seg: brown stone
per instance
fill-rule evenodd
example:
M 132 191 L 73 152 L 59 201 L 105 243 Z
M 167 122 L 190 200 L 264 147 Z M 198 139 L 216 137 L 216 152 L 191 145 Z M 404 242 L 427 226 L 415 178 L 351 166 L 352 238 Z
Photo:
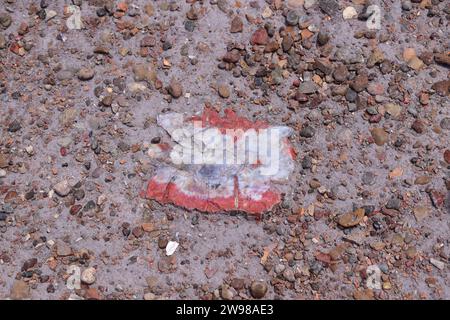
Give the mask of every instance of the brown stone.
M 385 247 L 386 246 L 384 242 L 374 242 L 370 244 L 370 246 L 373 250 L 378 251 L 383 250 Z
M 283 51 L 285 52 L 289 51 L 289 50 L 292 46 L 294 42 L 294 40 L 290 34 L 288 34 L 283 37 L 282 44 L 281 43 Z
M 443 64 L 443 65 L 450 66 L 450 55 L 446 54 L 435 54 L 434 58 L 436 62 L 436 63 Z
M 416 57 L 416 53 L 414 48 L 405 48 L 403 52 L 403 58 L 406 63 L 415 57 Z
M 142 225 L 141 226 L 144 232 L 151 232 L 155 230 L 156 230 L 156 228 L 154 224 L 152 223 L 142 223 Z
M 413 210 L 415 216 L 417 221 L 420 222 L 425 219 L 429 215 L 429 211 L 427 207 L 425 206 L 416 206 Z
M 21 300 L 30 298 L 30 289 L 27 283 L 22 280 L 16 280 L 13 284 L 13 285 L 10 292 L 10 298 L 14 300 Z
M 242 19 L 238 16 L 235 16 L 231 21 L 230 32 L 233 33 L 238 33 L 243 31 L 243 23 Z
M 378 48 L 376 48 L 373 52 L 369 58 L 367 62 L 367 67 L 370 68 L 374 67 L 375 65 L 380 63 L 383 62 L 384 58 L 384 55 L 382 51 Z
M 279 47 L 279 45 L 277 41 L 272 41 L 268 43 L 265 47 L 264 52 L 269 53 L 277 51 Z
M 333 76 L 337 83 L 338 82 L 344 82 L 347 78 L 349 74 L 347 67 L 343 64 L 339 64 L 335 69 L 333 73 Z
M 431 177 L 427 176 L 421 176 L 416 178 L 414 183 L 417 185 L 424 185 L 429 183 L 430 181 L 431 183 Z
M 239 290 L 243 289 L 245 284 L 245 280 L 241 278 L 234 278 L 231 282 L 231 288 L 232 286 L 235 290 Z
M 420 134 L 424 133 L 425 129 L 425 125 L 423 121 L 419 119 L 416 119 L 413 123 L 411 127 L 413 130 L 419 134 Z
M 144 233 L 142 232 L 144 232 L 142 228 L 143 227 L 135 227 L 134 229 L 133 227 L 132 234 L 137 238 L 138 238 L 142 237 Z
M 88 300 L 101 300 L 101 295 L 97 288 L 87 288 L 85 292 L 85 298 Z
M 238 50 L 233 49 L 225 54 L 225 56 L 221 59 L 225 62 L 232 63 L 237 63 L 240 59 L 240 54 Z
M 444 155 L 444 159 L 449 165 L 450 163 L 450 151 L 448 148 L 447 150 L 445 150 Z
M 156 73 L 149 65 L 142 63 L 140 63 L 133 66 L 133 70 L 134 78 L 135 81 L 146 81 L 150 83 L 155 81 L 157 77 L 156 78 Z
M 251 293 L 254 298 L 259 299 L 263 298 L 265 295 L 268 289 L 267 286 L 267 284 L 261 281 L 254 281 L 251 285 Z
M 409 259 L 413 259 L 417 254 L 417 250 L 415 246 L 411 246 L 407 248 L 406 253 L 406 254 Z
M 412 59 L 408 61 L 408 66 L 415 70 L 420 70 L 424 65 L 424 63 L 417 57 L 413 57 Z
M 388 134 L 384 129 L 380 128 L 375 128 L 371 130 L 371 134 L 374 141 L 378 146 L 381 146 L 385 144 L 388 140 L 389 135 Z
M 368 84 L 368 79 L 367 75 L 362 74 L 355 77 L 350 86 L 351 86 L 352 89 L 357 92 L 361 92 L 367 88 Z
M 230 95 L 230 90 L 228 86 L 229 85 L 224 84 L 220 84 L 218 87 L 218 92 L 220 97 L 224 98 L 228 98 Z
M 183 93 L 183 89 L 180 83 L 174 80 L 172 80 L 168 89 L 169 92 L 172 97 L 176 99 L 180 97 Z
M 95 74 L 95 73 L 94 69 L 90 68 L 82 68 L 78 71 L 77 75 L 79 79 L 83 81 L 87 81 L 93 78 Z
M 145 13 L 149 16 L 153 16 L 154 12 L 154 8 L 152 4 L 150 3 L 149 3 L 145 5 L 144 8 Z
M 57 255 L 61 257 L 63 257 L 72 255 L 72 250 L 68 245 L 63 242 L 61 242 L 57 244 Z
M 268 41 L 269 38 L 267 32 L 264 28 L 260 28 L 254 32 L 251 38 L 250 43 L 253 45 L 266 45 Z
M 374 295 L 373 290 L 369 289 L 366 289 L 362 290 L 356 290 L 353 295 L 354 299 L 357 300 L 372 300 L 374 299 Z
M 433 84 L 431 88 L 437 92 L 439 94 L 444 96 L 449 95 L 450 89 L 450 80 L 441 80 L 443 81 L 439 81 Z
M 7 156 L 3 154 L 0 154 L 0 168 L 5 168 L 9 166 L 9 160 Z
M 338 222 L 342 227 L 352 227 L 357 225 L 363 220 L 365 213 L 364 208 L 360 208 L 356 210 L 355 211 L 346 213 L 340 216 Z
M 332 63 L 327 59 L 323 58 L 316 58 L 314 62 L 314 68 L 319 70 L 323 72 L 324 74 L 328 75 L 332 73 L 333 71 Z

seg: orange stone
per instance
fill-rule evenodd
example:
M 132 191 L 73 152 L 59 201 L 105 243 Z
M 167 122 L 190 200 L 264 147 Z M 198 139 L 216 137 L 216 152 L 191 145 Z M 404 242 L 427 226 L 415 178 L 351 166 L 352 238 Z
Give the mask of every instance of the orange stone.
M 126 12 L 128 10 L 128 6 L 127 3 L 123 2 L 119 2 L 121 3 L 118 3 L 117 8 L 119 11 Z

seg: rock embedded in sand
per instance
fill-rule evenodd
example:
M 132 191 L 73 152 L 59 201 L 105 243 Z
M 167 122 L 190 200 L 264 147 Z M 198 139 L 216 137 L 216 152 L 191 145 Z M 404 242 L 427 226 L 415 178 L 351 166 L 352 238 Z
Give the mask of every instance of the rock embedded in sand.
M 222 285 L 221 290 L 221 295 L 222 299 L 227 300 L 231 300 L 233 297 L 234 296 L 233 291 L 228 288 L 228 286 L 224 285 Z
M 445 149 L 443 156 L 444 156 L 444 160 L 449 164 L 450 164 L 450 151 L 448 148 L 446 151 Z
M 343 18 L 346 20 L 348 20 L 356 18 L 358 14 L 355 8 L 350 6 L 347 6 L 343 11 Z
M 431 182 L 431 180 L 432 180 L 430 176 L 422 175 L 424 176 L 420 176 L 415 179 L 414 184 L 419 185 L 425 185 Z
M 388 140 L 389 136 L 387 132 L 384 129 L 380 128 L 375 128 L 371 130 L 371 134 L 374 141 L 378 146 L 381 146 L 385 144 Z
M 434 83 L 431 87 L 434 90 L 439 94 L 443 96 L 445 96 L 449 95 L 450 89 L 450 80 L 441 80 L 443 81 L 438 81 Z
M 362 75 L 357 75 L 351 83 L 350 86 L 353 90 L 359 93 L 366 89 L 368 85 L 368 78 L 366 74 L 360 74 Z
M 339 5 L 336 0 L 318 0 L 319 6 L 320 9 L 325 13 L 330 16 L 334 16 L 339 10 Z
M 333 72 L 333 78 L 334 78 L 336 82 L 340 83 L 345 81 L 347 78 L 349 74 L 347 67 L 343 64 L 338 64 L 340 65 L 337 65 Z
M 9 165 L 9 157 L 8 159 L 7 155 L 3 154 L 0 153 L 0 168 L 2 168 L 3 169 L 8 167 Z
M 294 10 L 290 10 L 292 11 L 288 11 L 288 13 L 286 15 L 286 24 L 289 26 L 293 26 L 297 25 L 298 21 L 299 21 L 299 17 L 296 11 Z
M 422 120 L 418 119 L 416 119 L 411 126 L 411 127 L 416 133 L 421 134 L 425 132 L 426 128 L 425 124 Z
M 409 67 L 415 70 L 420 70 L 424 65 L 423 61 L 417 57 L 416 52 L 414 48 L 405 48 L 403 52 L 403 57 L 404 61 L 408 64 Z
M 355 226 L 359 224 L 363 219 L 365 215 L 365 210 L 362 208 L 360 208 L 356 210 L 355 211 L 346 213 L 340 216 L 338 220 L 338 224 L 346 228 Z
M 10 123 L 8 127 L 8 132 L 14 133 L 21 130 L 22 128 L 22 124 L 16 119 L 11 122 Z
M 300 136 L 306 138 L 311 138 L 315 135 L 315 131 L 313 127 L 309 125 L 305 125 L 300 131 Z
M 65 243 L 61 241 L 57 244 L 56 249 L 57 247 L 56 252 L 58 256 L 63 257 L 69 256 L 72 255 L 72 249 Z
M 95 73 L 94 69 L 90 68 L 88 68 L 84 67 L 79 70 L 77 74 L 79 80 L 83 81 L 87 81 L 92 79 L 94 77 Z
M 261 29 L 256 30 L 251 37 L 250 43 L 253 45 L 263 45 L 267 44 L 269 38 L 267 32 L 264 28 L 259 28 Z
M 395 118 L 399 117 L 401 113 L 401 106 L 397 104 L 391 103 L 389 103 L 384 106 L 385 107 L 385 111 L 390 115 Z
M 450 130 L 450 117 L 446 117 L 441 120 L 439 124 L 442 129 L 445 130 Z
M 301 8 L 302 4 L 303 6 L 305 2 L 305 0 L 287 0 L 287 6 L 290 8 Z M 312 1 L 308 1 L 306 2 L 310 2 Z M 313 0 L 315 1 L 317 0 Z
M 57 195 L 63 197 L 67 196 L 70 192 L 72 187 L 71 186 L 67 180 L 63 180 L 53 186 L 53 188 Z
M 417 221 L 420 222 L 424 220 L 429 214 L 429 209 L 425 206 L 418 205 L 420 206 L 415 206 L 413 210 L 414 215 Z
M 10 293 L 10 298 L 14 300 L 21 300 L 30 298 L 31 293 L 30 292 L 30 288 L 28 284 L 25 281 L 21 280 L 15 280 L 12 286 Z
M 12 22 L 12 16 L 5 12 L 1 12 L 0 15 L 0 28 L 4 30 L 8 29 Z
M 168 88 L 168 91 L 172 97 L 176 99 L 182 96 L 183 93 L 183 89 L 181 83 L 175 80 L 172 80 Z
M 81 277 L 81 281 L 86 284 L 90 285 L 96 282 L 96 269 L 92 267 L 89 267 L 82 272 Z
M 80 7 L 79 7 L 75 5 L 69 5 L 67 8 L 67 13 L 72 14 L 67 18 L 66 23 L 66 25 L 69 30 L 79 30 L 83 28 L 83 22 L 81 18 L 81 12 Z
M 228 98 L 230 95 L 230 90 L 228 86 L 229 85 L 224 84 L 220 84 L 218 87 L 218 92 L 220 97 L 224 98 Z
M 134 77 L 133 77 L 135 81 L 145 81 L 149 83 L 154 83 L 157 77 L 156 73 L 152 67 L 147 64 L 143 63 L 138 63 L 134 65 L 132 69 Z
M 243 23 L 242 19 L 238 16 L 236 16 L 231 20 L 230 31 L 232 33 L 239 33 L 243 31 Z
M 434 266 L 440 270 L 444 270 L 445 268 L 445 263 L 439 260 L 432 258 L 430 258 L 430 263 Z
M 412 8 L 412 4 L 410 0 L 402 0 L 402 10 L 406 11 L 410 11 Z
M 434 55 L 434 59 L 436 62 L 436 63 L 448 66 L 450 66 L 450 55 L 448 54 L 443 53 L 439 53 Z
M 253 297 L 257 299 L 260 299 L 264 297 L 267 292 L 268 288 L 266 283 L 262 281 L 255 281 L 253 282 L 252 282 L 250 290 Z
M 36 265 L 38 261 L 37 258 L 30 258 L 24 262 L 22 266 L 21 271 L 27 271 L 32 268 Z

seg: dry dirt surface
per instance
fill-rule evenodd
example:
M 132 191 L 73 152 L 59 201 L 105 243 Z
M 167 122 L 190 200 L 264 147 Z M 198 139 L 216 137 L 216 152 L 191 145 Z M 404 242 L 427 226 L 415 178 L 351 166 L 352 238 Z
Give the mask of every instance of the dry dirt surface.
M 120 1 L 98 0 L 0 0 L 0 299 L 400 299 L 450 299 L 450 167 L 449 38 L 450 2 L 441 0 L 290 0 Z M 244 212 L 203 213 L 139 196 L 163 161 L 150 157 L 148 150 L 172 139 L 157 123 L 157 116 L 173 111 L 191 116 L 200 114 L 207 105 L 222 114 L 229 107 L 239 116 L 293 129 L 289 140 L 297 154 L 294 171 L 285 186 L 281 201 L 259 219 Z

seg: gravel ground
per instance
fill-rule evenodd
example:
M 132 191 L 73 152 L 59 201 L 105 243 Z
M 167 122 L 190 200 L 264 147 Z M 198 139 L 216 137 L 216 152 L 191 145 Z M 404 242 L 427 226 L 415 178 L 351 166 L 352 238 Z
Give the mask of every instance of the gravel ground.
M 106 0 L 40 1 L 0 0 L 0 299 L 388 299 L 450 299 L 450 169 L 449 36 L 450 2 L 439 0 L 365 1 L 306 0 L 110 1 Z M 293 128 L 290 141 L 298 154 L 294 172 L 281 202 L 259 220 L 242 212 L 207 214 L 145 199 L 138 196 L 161 163 L 146 154 L 151 145 L 170 141 L 170 137 L 156 122 L 157 115 L 171 111 L 191 115 L 200 114 L 207 105 L 220 112 L 231 107 L 239 116 Z M 174 254 L 166 256 L 167 241 L 180 243 Z M 380 23 L 380 29 L 368 29 L 373 18 Z M 369 18 L 367 6 L 374 5 L 375 13 Z

